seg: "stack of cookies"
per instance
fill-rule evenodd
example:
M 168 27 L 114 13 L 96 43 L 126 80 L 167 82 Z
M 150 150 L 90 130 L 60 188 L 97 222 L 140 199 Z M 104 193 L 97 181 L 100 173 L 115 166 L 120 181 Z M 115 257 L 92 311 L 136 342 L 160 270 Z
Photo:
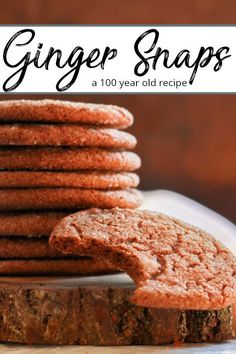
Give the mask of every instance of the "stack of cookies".
M 62 255 L 58 252 L 50 249 L 48 245 L 48 238 L 55 225 L 65 216 L 76 211 L 93 207 L 104 208 L 137 208 L 141 203 L 142 199 L 140 193 L 135 189 L 139 182 L 138 176 L 133 172 L 140 167 L 140 159 L 135 153 L 128 151 L 134 148 L 136 144 L 136 140 L 134 136 L 122 130 L 133 124 L 133 117 L 127 110 L 115 106 L 90 104 L 48 100 L 36 101 L 21 101 L 0 101 L 0 249 L 0 274 L 84 274 L 114 270 L 106 260 L 100 261 L 87 257 L 72 256 L 68 257 Z

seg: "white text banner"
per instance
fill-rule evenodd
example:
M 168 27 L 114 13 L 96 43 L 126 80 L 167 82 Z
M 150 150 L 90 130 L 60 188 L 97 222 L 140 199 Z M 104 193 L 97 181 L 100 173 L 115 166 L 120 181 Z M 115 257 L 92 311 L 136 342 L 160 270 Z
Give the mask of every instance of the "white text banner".
M 4 93 L 131 93 L 236 93 L 236 26 L 160 26 L 156 25 L 118 26 L 47 26 L 25 25 L 23 26 L 0 26 L 0 91 Z

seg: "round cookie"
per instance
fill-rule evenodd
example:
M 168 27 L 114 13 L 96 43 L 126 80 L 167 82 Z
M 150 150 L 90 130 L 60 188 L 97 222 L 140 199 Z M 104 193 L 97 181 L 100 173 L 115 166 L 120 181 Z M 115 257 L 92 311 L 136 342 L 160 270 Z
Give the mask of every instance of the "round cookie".
M 122 189 L 138 187 L 139 181 L 138 174 L 125 172 L 116 173 L 106 172 L 86 172 L 88 171 L 80 172 L 61 172 L 53 171 L 55 172 L 43 171 L 0 171 L 0 188 L 19 188 L 26 187 L 24 188 L 37 187 L 71 187 L 93 189 Z
M 0 275 L 32 275 L 36 274 L 41 275 L 87 275 L 91 274 L 112 273 L 117 272 L 117 268 L 115 268 L 109 264 L 106 260 L 98 260 L 93 258 L 87 257 L 77 257 L 68 259 L 64 258 L 58 259 L 34 259 L 0 260 Z
M 108 259 L 114 267 L 127 272 L 135 282 L 137 287 L 131 299 L 137 305 L 144 307 L 205 310 L 213 310 L 225 308 L 235 303 L 236 293 L 236 259 L 230 251 L 210 235 L 198 228 L 166 215 L 151 211 L 122 209 L 115 208 L 111 210 L 91 209 L 70 215 L 59 222 L 52 233 L 50 239 L 50 246 L 68 255 L 76 252 L 81 255 L 95 256 L 101 259 Z
M 21 236 L 28 237 L 32 237 L 49 236 L 53 229 L 60 220 L 64 217 L 70 214 L 73 211 L 65 210 L 61 211 L 29 212 L 0 213 L 0 239 L 2 235 L 3 236 L 16 237 Z
M 0 169 L 11 170 L 75 170 L 93 170 L 116 171 L 132 171 L 138 169 L 141 165 L 141 160 L 135 153 L 124 151 L 120 152 L 116 151 L 110 151 L 102 149 L 76 148 L 64 148 L 60 147 L 54 148 L 28 148 L 0 149 Z
M 133 149 L 136 145 L 137 142 L 135 137 L 127 132 L 119 131 L 115 129 L 105 129 L 86 126 L 81 126 L 69 124 L 59 124 L 57 125 L 53 124 L 49 125 L 35 124 L 1 124 L 0 135 L 0 145 L 26 146 L 69 146 L 92 147 L 97 147 L 119 149 Z
M 142 201 L 142 196 L 140 192 L 135 189 L 118 190 L 110 191 L 106 191 L 91 189 L 67 188 L 32 188 L 30 189 L 0 189 L 0 210 L 3 211 L 24 210 L 67 209 L 77 209 L 94 207 L 103 208 L 112 208 L 116 207 L 125 208 L 135 208 L 141 205 Z
M 31 238 L 29 239 L 25 237 L 0 237 L 0 259 L 8 258 L 9 259 L 23 259 L 42 258 L 61 257 L 62 255 L 61 253 L 50 248 L 48 242 L 48 237 Z
M 46 122 L 69 123 L 75 123 L 86 124 L 119 128 L 126 128 L 132 125 L 133 121 L 133 116 L 129 111 L 121 107 L 110 105 L 75 102 L 58 100 L 44 99 L 46 100 L 18 100 L 0 101 L 0 121 L 9 122 Z

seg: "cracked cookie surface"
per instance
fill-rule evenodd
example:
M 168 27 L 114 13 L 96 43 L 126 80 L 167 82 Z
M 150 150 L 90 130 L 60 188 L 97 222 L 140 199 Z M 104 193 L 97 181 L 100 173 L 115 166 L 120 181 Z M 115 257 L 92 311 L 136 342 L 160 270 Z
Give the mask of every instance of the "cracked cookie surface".
M 138 305 L 147 307 L 193 309 L 206 310 L 223 308 L 235 302 L 236 292 L 235 282 L 236 260 L 229 250 L 207 233 L 195 227 L 168 216 L 154 212 L 139 210 L 123 210 L 117 208 L 110 210 L 92 209 L 76 213 L 63 219 L 56 227 L 50 236 L 50 245 L 65 254 L 76 253 L 83 255 L 89 255 L 108 259 L 113 265 L 129 274 L 138 286 L 131 300 Z

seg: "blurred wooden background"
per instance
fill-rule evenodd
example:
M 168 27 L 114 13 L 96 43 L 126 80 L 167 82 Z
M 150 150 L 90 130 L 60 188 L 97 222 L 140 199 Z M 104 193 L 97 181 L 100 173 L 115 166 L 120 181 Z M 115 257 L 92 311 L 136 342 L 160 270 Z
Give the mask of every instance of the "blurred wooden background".
M 140 171 L 142 189 L 167 188 L 187 195 L 203 203 L 236 222 L 236 95 L 230 95 L 92 95 L 88 96 L 83 95 L 71 96 L 61 95 L 60 98 L 94 102 L 111 103 L 124 106 L 134 113 L 136 119 L 134 127 L 129 130 L 137 136 L 139 143 L 137 151 L 142 157 L 143 165 Z M 161 1 L 155 0 L 121 0 L 117 1 L 107 0 L 92 1 L 80 0 L 24 0 L 18 1 L 0 0 L 1 10 L 0 16 L 1 24 L 17 24 L 38 23 L 89 24 L 164 23 L 169 24 L 193 23 L 212 24 L 235 23 L 236 0 L 180 0 L 176 1 L 170 0 Z M 13 96 L 21 98 L 40 98 L 45 96 Z M 7 95 L 1 95 L 0 99 L 6 99 Z

